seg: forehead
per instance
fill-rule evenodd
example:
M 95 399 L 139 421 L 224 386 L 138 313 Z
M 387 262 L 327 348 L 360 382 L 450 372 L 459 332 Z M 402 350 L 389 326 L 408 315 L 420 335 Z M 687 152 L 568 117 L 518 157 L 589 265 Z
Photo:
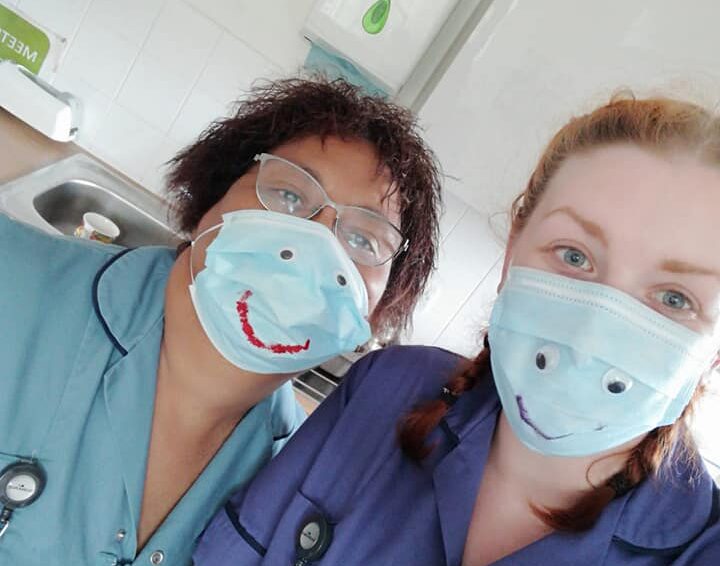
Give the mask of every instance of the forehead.
M 674 155 L 656 153 L 634 146 L 616 145 L 596 149 L 568 158 L 552 178 L 529 223 L 539 222 L 549 213 L 558 208 L 569 207 L 601 227 L 610 242 L 634 243 L 648 249 L 683 250 L 692 254 L 696 261 L 704 259 L 704 263 L 720 264 L 720 259 L 713 249 L 720 234 L 720 224 L 717 220 L 717 213 L 720 208 L 720 166 L 709 165 L 688 154 L 680 153 Z

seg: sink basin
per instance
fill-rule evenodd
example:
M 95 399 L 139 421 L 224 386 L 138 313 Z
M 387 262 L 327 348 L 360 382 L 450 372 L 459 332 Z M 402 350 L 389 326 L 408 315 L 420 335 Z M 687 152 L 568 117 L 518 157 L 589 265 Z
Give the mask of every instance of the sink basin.
M 173 245 L 176 240 L 175 235 L 162 223 L 120 198 L 114 193 L 95 183 L 79 179 L 73 179 L 39 194 L 33 200 L 33 205 L 43 219 L 64 234 L 72 234 L 82 218 L 83 214 L 88 211 L 96 212 L 112 219 L 118 226 L 121 232 L 115 243 L 128 247 L 135 247 L 147 244 Z
M 82 224 L 82 217 L 85 212 L 97 212 L 113 220 L 120 228 L 121 234 L 115 243 L 129 247 L 148 245 L 176 245 L 182 240 L 167 224 L 167 205 L 163 200 L 141 187 L 130 184 L 97 161 L 85 155 L 73 156 L 0 186 L 0 209 L 15 219 L 31 224 L 50 233 L 72 235 L 78 225 Z

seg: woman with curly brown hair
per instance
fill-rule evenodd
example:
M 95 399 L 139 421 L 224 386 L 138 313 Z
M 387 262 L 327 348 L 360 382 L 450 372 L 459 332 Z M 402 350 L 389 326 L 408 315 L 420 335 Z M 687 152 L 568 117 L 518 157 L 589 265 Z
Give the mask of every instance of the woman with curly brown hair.
M 189 564 L 197 537 L 220 504 L 274 455 L 304 419 L 288 381 L 294 374 L 362 345 L 374 335 L 386 341 L 404 327 L 433 267 L 437 242 L 439 186 L 435 160 L 421 139 L 409 112 L 384 100 L 368 96 L 343 81 L 285 80 L 255 89 L 230 118 L 215 123 L 172 161 L 169 184 L 180 229 L 189 235 L 189 243 L 176 250 L 154 247 L 130 250 L 66 238 L 53 238 L 0 215 L 0 337 L 0 387 L 0 563 L 28 566 L 56 564 Z
M 691 104 L 668 99 L 616 100 L 570 122 L 554 136 L 512 211 L 512 225 L 500 290 L 482 352 L 472 361 L 435 348 L 394 347 L 366 356 L 353 367 L 339 389 L 313 415 L 279 455 L 211 521 L 194 556 L 196 566 L 316 564 L 419 566 L 580 566 L 708 566 L 720 563 L 720 499 L 689 435 L 687 420 L 717 360 L 720 347 L 720 259 L 714 246 L 720 236 L 720 117 Z

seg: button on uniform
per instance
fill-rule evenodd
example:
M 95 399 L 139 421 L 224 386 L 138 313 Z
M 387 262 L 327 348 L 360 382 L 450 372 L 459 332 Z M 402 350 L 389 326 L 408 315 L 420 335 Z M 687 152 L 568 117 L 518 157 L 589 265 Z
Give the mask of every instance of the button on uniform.
M 150 563 L 156 566 L 160 564 L 164 561 L 164 556 L 165 558 L 163 551 L 159 550 L 155 550 L 150 556 Z
M 116 534 L 116 537 L 115 537 L 117 541 L 122 541 L 125 539 L 126 535 L 127 534 L 125 529 L 119 529 Z

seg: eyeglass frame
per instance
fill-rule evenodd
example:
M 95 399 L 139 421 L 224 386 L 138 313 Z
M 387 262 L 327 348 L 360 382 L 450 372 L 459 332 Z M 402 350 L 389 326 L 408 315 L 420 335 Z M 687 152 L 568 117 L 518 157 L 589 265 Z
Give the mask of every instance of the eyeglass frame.
M 379 213 L 364 207 L 349 205 L 344 205 L 336 202 L 331 199 L 322 185 L 315 177 L 302 167 L 295 163 L 279 156 L 265 152 L 254 155 L 253 159 L 261 167 L 267 159 L 272 159 L 280 161 L 292 167 L 300 172 L 310 180 L 319 189 L 320 193 L 324 198 L 324 202 L 314 213 L 307 217 L 297 216 L 297 217 L 309 220 L 316 216 L 325 208 L 329 206 L 335 211 L 336 215 L 333 225 L 333 234 L 337 237 L 337 228 L 342 209 L 355 209 L 375 217 L 389 225 L 402 239 L 401 243 L 392 255 L 382 262 L 367 267 L 378 267 L 392 261 L 398 256 L 408 250 L 410 241 L 397 226 L 396 226 L 386 217 Z M 255 184 L 256 195 L 259 201 L 266 210 L 270 210 L 261 197 L 259 183 L 260 171 L 259 169 Z M 285 214 L 296 215 L 282 212 Z

